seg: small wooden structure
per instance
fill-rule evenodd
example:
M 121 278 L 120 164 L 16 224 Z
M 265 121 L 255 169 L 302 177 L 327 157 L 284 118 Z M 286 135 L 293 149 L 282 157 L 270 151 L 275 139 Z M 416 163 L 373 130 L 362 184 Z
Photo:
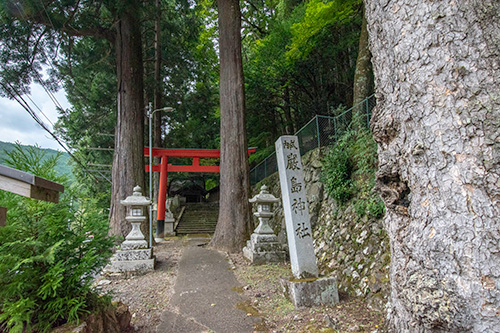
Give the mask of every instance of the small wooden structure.
M 64 193 L 64 186 L 40 177 L 2 165 L 0 165 L 0 190 L 3 190 L 30 198 L 57 203 L 59 200 L 59 193 Z M 0 226 L 5 225 L 6 221 L 6 207 L 0 207 Z

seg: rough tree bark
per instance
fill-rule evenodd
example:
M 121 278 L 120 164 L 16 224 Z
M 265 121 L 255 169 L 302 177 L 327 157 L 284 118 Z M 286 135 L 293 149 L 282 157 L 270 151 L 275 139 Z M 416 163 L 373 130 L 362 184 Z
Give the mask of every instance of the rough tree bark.
M 367 28 L 366 17 L 363 10 L 362 26 L 360 34 L 357 60 L 354 79 L 353 94 L 354 118 L 356 121 L 355 126 L 360 126 L 362 122 L 366 123 L 366 109 L 365 105 L 358 105 L 369 96 L 372 94 L 373 88 L 373 71 L 371 61 L 371 55 L 368 42 L 368 32 Z
M 132 194 L 134 186 L 139 185 L 145 192 L 145 185 L 144 154 L 143 150 L 144 144 L 144 119 L 143 76 L 140 22 L 138 15 L 138 6 L 136 1 L 130 1 L 127 10 L 123 10 L 119 15 L 119 19 L 116 25 L 116 49 L 117 61 L 118 99 L 117 122 L 115 132 L 115 147 L 112 172 L 112 187 L 110 213 L 110 234 L 126 236 L 130 230 L 130 225 L 125 220 L 125 208 L 119 201 Z M 147 238 L 148 229 L 144 231 Z
M 221 141 L 220 186 L 220 206 L 218 223 L 211 243 L 213 247 L 233 252 L 241 251 L 252 230 L 250 216 L 249 195 L 249 171 L 245 123 L 244 82 L 241 52 L 241 25 L 239 0 L 218 0 L 220 44 L 220 99 L 221 127 L 220 131 Z
M 500 325 L 500 95 L 500 2 L 491 0 L 435 1 L 407 0 L 365 0 L 377 98 L 377 106 L 372 119 L 372 129 L 379 146 L 379 167 L 377 183 L 387 208 L 385 223 L 391 242 L 391 292 L 389 314 L 389 325 L 392 332 L 498 332 Z
M 153 109 L 155 110 L 163 107 L 162 103 L 161 76 L 162 55 L 161 32 L 161 0 L 156 0 L 157 16 L 155 22 L 155 54 L 154 77 L 154 98 Z M 161 122 L 162 116 L 161 112 L 155 112 L 153 116 L 153 147 L 162 147 L 161 132 Z M 159 177 L 159 172 L 153 172 L 153 203 L 158 203 Z M 153 165 L 156 165 L 160 163 L 160 158 L 155 157 L 153 160 Z

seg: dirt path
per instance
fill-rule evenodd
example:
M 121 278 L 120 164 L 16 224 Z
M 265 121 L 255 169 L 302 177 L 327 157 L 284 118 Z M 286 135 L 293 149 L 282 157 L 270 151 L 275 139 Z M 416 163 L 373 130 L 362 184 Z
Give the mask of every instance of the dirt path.
M 135 328 L 137 332 L 143 332 L 145 333 L 156 332 L 156 327 L 160 322 L 160 317 L 163 312 L 170 309 L 169 302 L 173 294 L 173 288 L 177 275 L 178 262 L 181 255 L 183 244 L 183 240 L 178 238 L 173 238 L 158 244 L 154 248 L 154 254 L 156 257 L 156 264 L 155 271 L 142 275 L 138 275 L 118 273 L 113 273 L 106 276 L 98 282 L 103 292 L 110 292 L 114 301 L 120 301 L 128 305 L 132 316 L 132 324 Z
M 287 279 L 292 277 L 289 263 L 253 266 L 239 254 L 230 255 L 237 278 L 243 287 L 240 292 L 250 299 L 245 310 L 254 315 L 260 315 L 264 317 L 264 322 L 261 330 L 267 332 L 383 332 L 384 317 L 382 313 L 371 310 L 362 298 L 351 298 L 346 295 L 340 295 L 340 302 L 334 305 L 300 309 L 296 309 L 283 295 L 281 290 L 280 279 Z
M 304 309 L 295 309 L 291 303 L 282 295 L 279 278 L 289 278 L 291 270 L 288 264 L 252 266 L 238 254 L 226 256 L 241 286 L 235 289 L 249 301 L 238 306 L 240 310 L 245 311 L 247 316 L 258 316 L 263 318 L 262 324 L 256 327 L 256 331 L 273 332 L 382 332 L 383 314 L 369 309 L 363 299 L 348 298 L 344 295 L 340 295 L 341 300 L 340 304 Z M 137 332 L 156 332 L 156 328 L 160 323 L 161 314 L 166 311 L 176 311 L 171 302 L 177 277 L 178 263 L 181 257 L 183 248 L 189 241 L 185 238 L 172 238 L 154 247 L 154 252 L 157 259 L 157 265 L 155 271 L 140 276 L 128 274 L 112 274 L 100 280 L 100 287 L 103 291 L 112 292 L 114 300 L 119 300 L 128 305 L 132 316 L 132 322 Z

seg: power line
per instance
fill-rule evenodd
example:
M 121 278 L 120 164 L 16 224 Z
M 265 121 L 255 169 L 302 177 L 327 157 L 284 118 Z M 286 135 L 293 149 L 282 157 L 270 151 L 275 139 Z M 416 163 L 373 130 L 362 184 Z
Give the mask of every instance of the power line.
M 64 109 L 53 93 L 46 87 L 45 83 L 38 72 L 34 71 L 37 76 L 39 80 L 39 83 L 43 88 L 47 94 L 54 104 L 62 110 Z M 45 59 L 48 60 L 48 59 L 44 52 L 42 51 L 41 50 L 41 54 L 44 55 Z
M 44 81 L 38 72 L 34 70 L 34 72 L 38 79 L 39 83 L 43 88 L 47 94 L 54 104 L 62 110 L 64 109 L 53 93 L 46 86 Z M 42 6 L 48 19 L 51 26 L 54 31 L 57 31 L 44 4 L 42 0 L 40 0 Z M 41 48 L 40 53 L 45 59 L 49 65 L 53 70 L 57 70 L 53 66 L 52 62 L 49 59 L 45 53 L 43 48 Z M 27 16 L 24 8 L 20 6 L 20 4 L 16 2 L 16 5 L 21 12 L 24 20 L 27 20 Z M 40 108 L 37 109 L 41 111 Z
M 15 93 L 12 93 L 4 84 L 0 82 L 9 95 L 11 95 L 30 115 L 44 130 L 48 132 L 69 155 L 85 170 L 86 168 L 82 162 L 72 154 L 62 141 L 51 131 L 35 113 L 30 106 L 14 88 L 9 82 L 9 85 Z M 43 88 L 56 107 L 57 107 L 61 110 L 65 110 L 55 96 L 46 85 L 39 73 L 36 70 L 34 71 L 39 83 Z M 42 0 L 40 2 L 53 30 L 57 31 L 47 10 L 47 9 Z M 40 53 L 51 67 L 56 71 L 53 64 L 45 53 L 45 49 L 41 48 Z M 47 117 L 39 106 L 28 96 L 29 99 L 46 119 L 54 126 L 51 120 Z M 25 9 L 16 2 L 15 4 L 20 11 L 24 19 L 27 20 L 27 15 Z M 99 173 L 101 177 L 105 179 L 110 183 L 113 182 L 98 170 L 91 170 Z M 85 95 L 75 87 L 74 88 L 86 99 Z M 91 174 L 96 181 L 99 181 L 95 175 Z M 105 151 L 109 149 L 101 149 Z
M 29 95 L 26 95 L 27 97 L 32 103 L 39 111 L 47 120 L 52 126 L 53 128 L 54 126 L 53 122 L 48 118 L 48 117 L 42 110 L 33 100 Z
M 19 103 L 38 124 L 54 138 L 57 142 L 69 155 L 71 157 L 84 169 L 87 168 L 65 145 L 47 126 L 36 114 L 29 105 L 9 82 L 10 90 L 4 83 L 0 81 L 0 83 L 6 92 Z M 106 176 L 99 172 L 100 175 L 110 183 L 113 183 Z M 91 174 L 97 182 L 98 181 L 97 177 Z

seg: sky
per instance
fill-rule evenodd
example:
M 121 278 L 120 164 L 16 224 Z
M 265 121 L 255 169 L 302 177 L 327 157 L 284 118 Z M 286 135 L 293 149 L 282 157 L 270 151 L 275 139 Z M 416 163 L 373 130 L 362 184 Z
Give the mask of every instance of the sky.
M 63 151 L 63 148 L 39 125 L 17 101 L 0 97 L 0 141 L 9 142 L 13 142 L 20 141 L 21 144 L 28 145 L 37 145 L 43 148 L 50 148 Z M 52 130 L 58 116 L 55 103 L 51 99 L 41 85 L 31 85 L 31 98 L 43 112 L 43 115 L 26 96 L 22 96 L 30 104 L 33 110 L 44 123 Z M 64 109 L 71 107 L 65 96 L 65 92 L 61 89 L 60 91 L 54 94 L 57 100 Z

